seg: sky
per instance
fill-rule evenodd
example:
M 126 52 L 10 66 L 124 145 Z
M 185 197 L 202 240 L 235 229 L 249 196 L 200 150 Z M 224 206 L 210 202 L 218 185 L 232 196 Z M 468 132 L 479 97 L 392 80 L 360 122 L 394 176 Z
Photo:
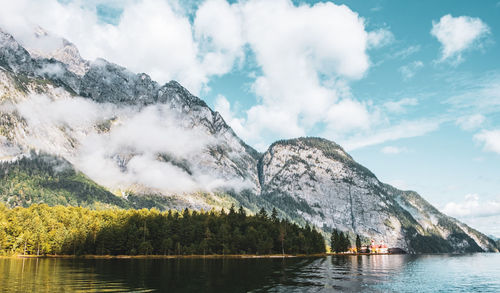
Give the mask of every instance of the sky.
M 19 0 L 1 4 L 0 26 L 29 46 L 34 26 L 39 26 L 76 44 L 84 58 L 91 60 L 101 57 L 126 67 L 135 72 L 145 72 L 161 83 L 175 79 L 218 111 L 241 138 L 261 152 L 275 140 L 304 136 L 321 136 L 341 144 L 356 160 L 374 172 L 380 180 L 402 189 L 414 190 L 442 211 L 490 235 L 500 237 L 500 102 L 500 1 L 428 1 L 397 1 L 381 0 L 335 1 L 249 0 L 245 1 L 107 0 Z

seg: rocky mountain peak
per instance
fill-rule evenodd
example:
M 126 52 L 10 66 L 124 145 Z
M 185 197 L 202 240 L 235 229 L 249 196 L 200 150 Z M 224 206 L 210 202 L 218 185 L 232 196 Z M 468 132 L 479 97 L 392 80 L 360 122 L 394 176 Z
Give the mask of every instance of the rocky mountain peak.
M 158 88 L 158 84 L 152 80 L 147 74 L 135 74 L 125 68 L 109 62 L 103 59 L 98 59 L 92 62 L 89 69 L 82 78 L 79 93 L 81 96 L 88 97 L 99 103 L 110 103 L 134 105 L 147 105 L 155 102 L 156 92 Z
M 301 137 L 296 139 L 281 140 L 274 143 L 270 146 L 268 152 L 272 153 L 279 148 L 288 148 L 289 150 L 297 153 L 304 152 L 308 153 L 307 158 L 309 159 L 319 151 L 325 157 L 343 164 L 349 167 L 353 171 L 365 176 L 376 178 L 374 174 L 366 168 L 355 161 L 341 146 L 334 142 L 323 138 L 315 137 Z
M 16 73 L 29 73 L 32 69 L 32 64 L 31 57 L 27 50 L 22 47 L 11 35 L 1 29 L 0 30 L 0 65 L 8 70 L 12 71 Z
M 90 65 L 88 61 L 82 58 L 78 49 L 75 45 L 66 39 L 55 36 L 39 26 L 34 29 L 34 38 L 32 41 L 32 46 L 28 46 L 27 49 L 33 58 L 53 59 L 67 65 L 68 70 L 79 76 L 83 76 L 88 70 Z

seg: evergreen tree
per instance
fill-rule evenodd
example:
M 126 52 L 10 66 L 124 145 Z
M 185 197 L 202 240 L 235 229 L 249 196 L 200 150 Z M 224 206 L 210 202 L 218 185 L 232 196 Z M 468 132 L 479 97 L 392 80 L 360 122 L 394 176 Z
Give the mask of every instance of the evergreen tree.
M 350 239 L 349 240 L 349 236 L 348 232 L 345 233 L 344 242 L 344 246 L 343 248 L 344 252 L 347 252 L 351 246 L 352 245 Z
M 339 232 L 339 236 L 337 248 L 337 253 L 341 252 L 345 252 L 345 245 L 346 241 L 345 240 L 345 236 L 343 232 Z
M 240 206 L 239 210 L 238 211 L 238 219 L 240 223 L 243 223 L 245 220 L 246 216 L 246 212 L 243 207 L 244 206 Z
M 236 214 L 235 208 L 234 204 L 232 204 L 229 210 L 229 211 L 228 215 L 233 216 Z
M 356 249 L 357 253 L 360 253 L 361 251 L 361 240 L 359 234 L 357 234 L 356 237 Z
M 258 213 L 259 214 L 257 214 L 259 218 L 263 219 L 267 219 L 267 213 L 265 209 L 263 208 L 261 208 Z
M 331 236 L 331 251 L 334 252 L 338 253 L 340 251 L 339 246 L 339 235 L 337 229 L 334 229 Z
M 130 210 L 91 210 L 87 208 L 39 205 L 35 204 L 27 208 L 8 209 L 0 203 L 0 254 L 13 254 L 20 253 L 32 255 L 55 254 L 130 254 L 158 255 L 175 254 L 222 254 L 257 253 L 261 254 L 274 253 L 302 254 L 325 252 L 324 240 L 319 232 L 308 226 L 303 228 L 286 220 L 268 218 L 264 209 L 254 216 L 247 216 L 242 208 L 236 213 L 232 207 L 227 214 L 223 211 L 217 213 L 213 210 L 196 212 L 185 209 L 180 213 L 174 210 L 163 212 L 154 209 Z
M 278 213 L 276 209 L 276 208 L 273 207 L 271 215 L 271 219 L 273 222 L 277 222 L 278 220 Z

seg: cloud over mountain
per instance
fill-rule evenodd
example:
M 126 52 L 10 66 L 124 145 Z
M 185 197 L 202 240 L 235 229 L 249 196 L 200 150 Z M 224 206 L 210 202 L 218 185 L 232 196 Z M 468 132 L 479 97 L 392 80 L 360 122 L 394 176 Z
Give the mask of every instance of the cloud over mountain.
M 119 3 L 103 2 L 108 5 L 118 6 L 121 12 L 113 24 L 103 22 L 94 6 L 79 1 L 61 2 L 54 0 L 42 2 L 28 0 L 8 3 L 0 13 L 0 24 L 12 33 L 28 47 L 43 51 L 60 46 L 60 39 L 51 37 L 33 38 L 33 27 L 39 25 L 56 35 L 68 37 L 79 48 L 84 58 L 91 60 L 100 57 L 125 66 L 135 72 L 146 72 L 161 83 L 174 79 L 179 81 L 196 95 L 209 88 L 209 82 L 212 77 L 226 74 L 244 62 L 254 67 L 255 76 L 251 84 L 251 89 L 257 98 L 254 105 L 235 115 L 236 119 L 246 130 L 237 132 L 253 144 L 263 145 L 276 137 L 302 136 L 318 125 L 324 125 L 331 131 L 330 138 L 339 135 L 337 124 L 348 125 L 351 129 L 365 129 L 373 120 L 371 109 L 349 94 L 349 82 L 362 78 L 370 67 L 368 51 L 386 45 L 394 40 L 393 34 L 386 28 L 370 31 L 366 29 L 365 19 L 346 6 L 329 3 L 305 4 L 295 5 L 290 0 L 268 1 L 255 0 L 238 2 L 231 4 L 223 0 L 206 0 L 191 11 L 178 2 L 145 0 Z M 352 124 L 352 116 L 358 114 L 365 118 L 356 124 Z M 337 115 L 341 109 L 352 111 L 343 115 Z M 21 15 L 14 20 L 8 15 Z

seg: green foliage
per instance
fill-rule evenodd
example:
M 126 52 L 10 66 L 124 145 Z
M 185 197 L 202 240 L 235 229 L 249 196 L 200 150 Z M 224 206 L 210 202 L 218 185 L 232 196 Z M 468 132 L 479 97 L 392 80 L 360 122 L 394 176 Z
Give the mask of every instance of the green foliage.
M 340 252 L 340 242 L 339 235 L 337 229 L 334 229 L 331 236 L 331 251 L 336 253 Z
M 288 221 L 269 218 L 265 210 L 254 216 L 247 216 L 242 208 L 238 212 L 232 207 L 229 212 L 198 212 L 185 209 L 182 213 L 172 210 L 161 212 L 155 209 L 129 210 L 118 209 L 96 210 L 80 207 L 49 206 L 44 204 L 35 204 L 27 208 L 18 207 L 11 209 L 0 203 L 0 254 L 23 253 L 33 255 L 53 254 L 76 255 L 87 254 L 108 255 L 122 255 L 213 254 L 271 254 L 275 253 L 302 254 L 321 253 L 325 251 L 324 240 L 319 232 L 309 227 L 302 228 Z
M 116 196 L 105 188 L 97 184 L 82 173 L 74 170 L 70 163 L 61 158 L 44 154 L 37 154 L 33 152 L 29 157 L 25 157 L 10 163 L 0 163 L 0 201 L 11 207 L 21 206 L 26 207 L 36 203 L 44 203 L 50 206 L 61 205 L 81 206 L 92 208 L 154 208 L 165 210 L 178 204 L 174 198 L 157 195 L 137 195 L 129 192 L 125 197 Z
M 300 220 L 301 216 L 300 217 L 301 212 L 313 215 L 317 214 L 304 199 L 300 198 L 295 198 L 287 193 L 283 192 L 274 191 L 269 193 L 265 193 L 260 196 L 270 202 L 273 206 L 277 206 L 283 211 L 287 214 L 287 216 L 295 220 Z
M 361 252 L 361 240 L 359 235 L 357 233 L 356 238 L 356 250 L 358 253 Z
M 102 206 L 127 208 L 131 205 L 125 200 L 116 196 L 94 182 L 81 173 L 74 170 L 68 162 L 62 159 L 51 156 L 32 153 L 31 157 L 24 157 L 12 163 L 0 163 L 0 201 L 6 203 L 9 207 L 22 206 L 26 207 L 35 203 L 45 203 L 49 205 L 68 205 L 94 207 Z
M 345 233 L 336 229 L 335 228 L 332 232 L 331 237 L 331 251 L 336 253 L 347 252 L 351 246 L 351 242 L 350 241 L 348 232 Z
M 158 154 L 158 160 L 165 162 L 167 162 L 181 169 L 187 173 L 187 174 L 192 175 L 192 171 L 190 169 L 189 162 L 185 159 L 178 159 L 166 153 L 160 153 L 162 154 Z

